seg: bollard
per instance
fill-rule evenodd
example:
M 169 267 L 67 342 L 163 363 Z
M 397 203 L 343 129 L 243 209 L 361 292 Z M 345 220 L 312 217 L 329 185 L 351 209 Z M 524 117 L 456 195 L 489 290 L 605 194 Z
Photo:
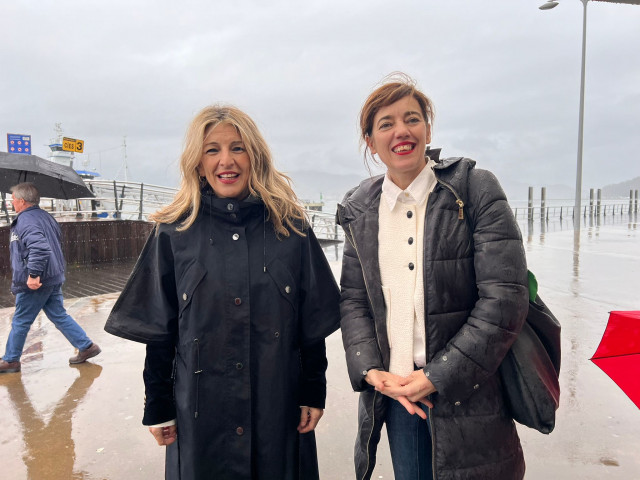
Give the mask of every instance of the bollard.
M 597 189 L 597 201 L 596 212 L 596 216 L 599 217 L 601 216 L 601 189 Z
M 594 212 L 594 190 L 592 187 L 590 190 L 589 215 L 592 216 L 593 216 Z
M 540 216 L 541 220 L 545 219 L 546 217 L 546 187 L 542 187 L 541 190 L 541 205 Z
M 531 186 L 529 187 L 528 196 L 528 221 L 531 222 L 533 221 L 533 187 Z
M 629 203 L 629 214 L 633 213 L 633 190 L 630 190 Z

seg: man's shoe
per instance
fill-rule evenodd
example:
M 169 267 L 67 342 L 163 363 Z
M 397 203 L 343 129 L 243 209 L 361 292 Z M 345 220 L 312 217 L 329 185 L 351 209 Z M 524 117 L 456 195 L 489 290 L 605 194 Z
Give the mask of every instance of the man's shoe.
M 90 347 L 82 351 L 79 351 L 77 355 L 73 357 L 69 358 L 69 364 L 77 364 L 82 363 L 89 359 L 98 355 L 101 351 L 100 347 L 96 344 L 92 343 Z
M 20 361 L 12 362 L 7 362 L 3 360 L 0 360 L 0 373 L 11 373 L 20 372 L 21 370 L 21 365 Z

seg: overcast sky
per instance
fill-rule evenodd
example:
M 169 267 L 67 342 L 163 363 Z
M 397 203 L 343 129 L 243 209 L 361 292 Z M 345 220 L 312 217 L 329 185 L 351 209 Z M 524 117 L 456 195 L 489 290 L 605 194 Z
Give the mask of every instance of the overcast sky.
M 436 104 L 433 146 L 443 147 L 443 156 L 470 156 L 505 182 L 516 181 L 538 186 L 556 184 L 575 185 L 582 30 L 582 3 L 577 0 L 562 0 L 555 10 L 539 11 L 541 0 L 447 1 L 370 0 L 144 1 L 13 0 L 2 3 L 0 38 L 0 150 L 6 151 L 6 133 L 32 134 L 34 154 L 47 158 L 55 124 L 60 122 L 66 136 L 85 140 L 85 153 L 76 157 L 76 168 L 97 168 L 105 178 L 123 177 L 123 139 L 126 135 L 129 180 L 177 187 L 179 156 L 187 124 L 195 113 L 210 103 L 232 103 L 254 117 L 275 154 L 277 166 L 284 171 L 313 170 L 366 175 L 358 143 L 357 116 L 364 99 L 384 76 L 396 70 L 411 75 Z M 640 6 L 589 1 L 588 9 L 583 191 L 640 176 Z

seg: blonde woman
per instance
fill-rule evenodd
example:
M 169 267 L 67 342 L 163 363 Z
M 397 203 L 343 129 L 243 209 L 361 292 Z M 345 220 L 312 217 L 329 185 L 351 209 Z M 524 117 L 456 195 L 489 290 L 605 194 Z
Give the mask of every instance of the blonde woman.
M 231 106 L 211 106 L 200 111 L 189 127 L 180 163 L 182 183 L 173 203 L 151 216 L 157 224 L 104 328 L 113 335 L 148 344 L 144 375 L 146 397 L 143 424 L 147 425 L 159 445 L 167 445 L 166 477 L 170 479 L 297 479 L 318 478 L 314 430 L 323 412 L 326 390 L 325 374 L 326 366 L 325 338 L 339 327 L 338 289 L 324 255 L 287 178 L 274 168 L 268 146 L 252 120 L 243 112 Z

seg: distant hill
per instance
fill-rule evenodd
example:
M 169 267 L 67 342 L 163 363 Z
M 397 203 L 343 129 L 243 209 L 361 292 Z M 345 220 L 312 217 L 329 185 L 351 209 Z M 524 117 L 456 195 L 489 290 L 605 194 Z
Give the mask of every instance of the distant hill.
M 640 176 L 627 181 L 611 185 L 607 185 L 602 188 L 602 193 L 603 197 L 620 197 L 629 198 L 629 194 L 630 190 L 640 190 Z

